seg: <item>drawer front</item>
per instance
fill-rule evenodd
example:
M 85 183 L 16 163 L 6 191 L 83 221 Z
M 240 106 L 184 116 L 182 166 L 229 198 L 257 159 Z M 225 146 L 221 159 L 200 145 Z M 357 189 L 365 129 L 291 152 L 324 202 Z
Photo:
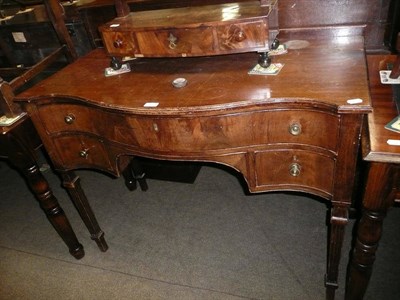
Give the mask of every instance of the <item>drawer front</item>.
M 282 143 L 309 145 L 335 151 L 337 147 L 338 139 L 339 118 L 334 115 L 312 111 L 266 111 L 262 112 L 247 113 L 208 117 L 178 118 L 157 118 L 127 117 L 125 124 L 121 123 L 114 128 L 114 139 L 122 143 L 136 145 L 144 149 L 164 152 L 169 151 L 190 152 L 210 150 L 215 150 Z
M 68 169 L 79 168 L 94 167 L 105 170 L 113 171 L 112 165 L 110 162 L 105 145 L 102 141 L 96 138 L 83 135 L 73 135 L 69 136 L 65 136 L 54 138 L 53 141 L 58 154 L 62 161 L 63 167 Z
M 301 110 L 289 110 L 285 111 L 274 111 L 265 116 L 261 115 L 257 116 L 257 118 L 264 118 L 255 122 L 259 124 L 263 124 L 262 128 L 258 128 L 259 139 L 263 138 L 260 136 L 268 135 L 270 143 L 290 143 L 311 145 L 331 150 L 336 151 L 338 145 L 340 120 L 338 115 L 331 114 L 317 111 Z
M 101 111 L 80 105 L 66 104 L 59 104 L 53 105 L 44 105 L 39 107 L 39 114 L 47 132 L 51 134 L 66 131 L 80 131 L 93 133 L 97 133 L 103 123 L 107 121 L 107 119 Z
M 121 56 L 125 56 L 138 54 L 139 50 L 136 41 L 134 37 L 134 33 L 125 32 L 111 31 L 102 31 L 104 45 L 108 53 L 112 55 Z
M 73 104 L 59 104 L 55 105 L 44 105 L 39 108 L 39 113 L 47 132 L 51 134 L 66 132 L 82 132 L 94 134 L 111 141 L 141 148 L 145 150 L 190 152 L 210 150 L 219 150 L 252 146 L 278 144 L 282 143 L 314 146 L 336 151 L 339 137 L 337 132 L 341 121 L 337 115 L 322 112 L 306 110 L 277 110 L 216 116 L 198 117 L 173 117 L 169 118 L 132 116 L 115 113 L 104 112 L 99 109 Z
M 335 166 L 335 159 L 322 154 L 303 150 L 270 150 L 255 153 L 255 163 L 256 185 L 260 187 L 272 186 L 278 188 L 292 187 L 294 186 L 300 188 L 308 187 L 331 194 L 333 189 L 333 182 Z
M 218 26 L 216 29 L 218 40 L 218 44 L 219 50 L 223 51 L 238 50 L 236 51 L 244 50 L 248 49 L 250 51 L 253 49 L 259 50 L 262 49 L 268 49 L 268 31 L 267 24 L 262 21 L 257 22 L 232 24 L 230 25 Z
M 136 36 L 140 51 L 140 55 L 147 56 L 195 56 L 209 54 L 214 52 L 213 31 L 212 27 L 201 27 L 197 28 L 184 28 L 165 30 L 161 30 L 136 32 Z

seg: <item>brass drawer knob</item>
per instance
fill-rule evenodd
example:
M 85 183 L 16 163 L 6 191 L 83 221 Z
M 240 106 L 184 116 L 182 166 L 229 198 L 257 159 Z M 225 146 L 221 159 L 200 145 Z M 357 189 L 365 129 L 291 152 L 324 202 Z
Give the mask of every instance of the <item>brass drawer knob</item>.
M 79 153 L 79 156 L 86 159 L 88 157 L 89 153 L 88 149 L 83 149 L 85 150 L 81 150 Z
M 296 177 L 300 175 L 301 171 L 301 166 L 297 163 L 292 163 L 289 168 L 289 172 L 291 176 Z
M 116 48 L 122 48 L 123 44 L 123 41 L 120 39 L 118 39 L 114 41 L 113 46 Z
M 69 113 L 70 114 L 67 114 L 64 118 L 65 123 L 70 125 L 74 123 L 75 119 L 75 116 L 73 114 Z
M 169 48 L 171 49 L 175 49 L 177 46 L 177 44 L 178 38 L 171 33 L 170 33 L 167 40 L 168 40 L 169 44 Z
M 295 136 L 300 135 L 302 130 L 301 127 L 301 125 L 297 123 L 294 123 L 289 126 L 289 130 L 290 134 L 291 134 Z

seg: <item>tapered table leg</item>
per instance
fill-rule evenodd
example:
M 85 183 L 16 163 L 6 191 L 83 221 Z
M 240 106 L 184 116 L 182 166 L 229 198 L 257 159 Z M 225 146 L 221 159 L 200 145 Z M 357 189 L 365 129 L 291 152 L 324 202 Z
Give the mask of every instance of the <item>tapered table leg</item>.
M 344 235 L 346 226 L 348 222 L 348 213 L 349 207 L 345 206 L 338 206 L 334 204 L 331 210 L 330 227 L 329 242 L 328 257 L 327 268 L 327 272 L 325 280 L 326 290 L 326 299 L 331 300 L 335 298 L 335 292 L 338 287 L 338 273 L 342 247 L 343 243 Z
M 82 219 L 89 231 L 91 235 L 91 239 L 95 241 L 101 251 L 105 252 L 109 248 L 104 238 L 104 233 L 101 229 L 91 208 L 80 184 L 80 179 L 74 172 L 70 171 L 62 171 L 61 175 L 63 179 L 63 184 L 69 193 Z

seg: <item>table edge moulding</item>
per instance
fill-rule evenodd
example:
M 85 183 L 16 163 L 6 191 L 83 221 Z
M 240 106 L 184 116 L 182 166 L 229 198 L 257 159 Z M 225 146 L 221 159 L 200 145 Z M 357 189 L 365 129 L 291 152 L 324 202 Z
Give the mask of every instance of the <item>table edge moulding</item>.
M 248 74 L 256 63 L 256 52 L 202 57 L 140 58 L 129 61 L 131 72 L 108 77 L 104 73 L 110 62 L 105 50 L 97 49 L 30 89 L 18 95 L 16 99 L 29 113 L 56 168 L 64 179 L 67 188 L 93 238 L 104 251 L 107 247 L 103 233 L 96 220 L 73 170 L 83 168 L 96 169 L 120 176 L 129 155 L 168 160 L 214 162 L 232 167 L 243 175 L 251 192 L 282 191 L 297 191 L 313 194 L 328 200 L 331 206 L 326 282 L 327 299 L 333 299 L 337 285 L 340 256 L 345 227 L 348 221 L 348 209 L 351 203 L 362 122 L 364 116 L 371 111 L 363 39 L 362 35 L 329 35 L 322 29 L 312 29 L 312 32 L 287 32 L 280 37 L 288 48 L 288 53 L 275 57 L 284 66 L 277 75 L 269 76 Z M 186 78 L 186 87 L 176 88 L 171 84 L 175 78 Z M 358 32 L 350 28 L 347 32 Z

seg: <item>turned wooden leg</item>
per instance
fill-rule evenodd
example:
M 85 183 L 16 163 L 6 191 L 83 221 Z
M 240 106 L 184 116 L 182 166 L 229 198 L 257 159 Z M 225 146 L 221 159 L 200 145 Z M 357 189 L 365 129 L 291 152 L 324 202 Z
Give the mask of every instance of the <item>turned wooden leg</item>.
M 77 259 L 84 257 L 84 251 L 83 247 L 79 242 L 65 214 L 51 190 L 47 181 L 40 171 L 36 159 L 36 150 L 41 144 L 36 132 L 29 118 L 24 118 L 12 126 L 3 128 L 4 133 L 0 137 L 0 157 L 7 159 L 11 164 L 15 166 L 24 177 L 29 187 L 34 194 L 45 213 L 48 219 L 69 249 L 69 252 Z
M 375 260 L 375 254 L 378 247 L 382 232 L 382 225 L 388 209 L 393 203 L 393 199 L 389 196 L 391 189 L 391 165 L 383 163 L 370 163 L 368 168 L 363 200 L 363 210 L 361 218 L 357 226 L 357 236 L 349 266 L 348 271 L 346 291 L 346 299 L 363 299 L 365 293 L 372 273 L 373 264 Z
M 41 173 L 37 164 L 35 163 L 25 168 L 19 168 L 23 172 L 31 189 L 37 198 L 48 219 L 68 247 L 71 255 L 78 259 L 82 258 L 85 255 L 83 247 L 79 242 L 63 210 L 60 206 L 57 200 L 50 189 L 47 181 Z
M 91 239 L 95 241 L 101 251 L 105 252 L 109 248 L 104 238 L 104 232 L 100 228 L 94 214 L 82 189 L 80 183 L 80 179 L 74 172 L 70 171 L 60 172 L 63 179 L 63 184 L 69 193 L 82 219 L 89 231 L 91 235 Z
M 338 273 L 342 247 L 344 236 L 346 226 L 348 222 L 348 206 L 338 206 L 334 204 L 331 210 L 330 227 L 329 243 L 328 256 L 327 273 L 325 278 L 326 292 L 326 299 L 335 299 L 335 292 L 338 286 L 337 279 L 338 281 Z

